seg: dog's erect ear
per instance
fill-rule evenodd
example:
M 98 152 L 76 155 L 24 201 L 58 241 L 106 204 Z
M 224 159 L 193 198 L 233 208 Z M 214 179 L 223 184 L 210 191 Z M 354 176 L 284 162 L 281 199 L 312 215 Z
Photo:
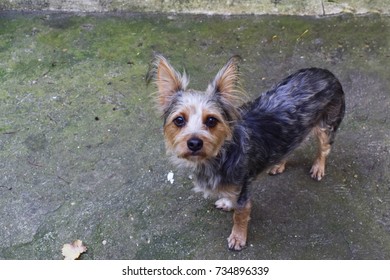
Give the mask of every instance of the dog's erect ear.
M 220 69 L 214 79 L 209 85 L 207 89 L 207 93 L 216 96 L 217 98 L 228 111 L 233 114 L 232 117 L 239 115 L 238 114 L 237 108 L 242 104 L 245 99 L 245 95 L 243 91 L 240 86 L 239 79 L 239 68 L 238 64 L 241 59 L 240 56 L 232 56 L 229 60 L 224 67 Z
M 170 105 L 172 100 L 177 92 L 185 90 L 189 82 L 186 73 L 181 74 L 174 69 L 169 63 L 166 58 L 161 55 L 156 55 L 152 66 L 147 76 L 147 81 L 153 80 L 157 86 L 158 90 L 158 96 L 157 100 L 158 102 L 158 106 L 163 110 Z
M 241 59 L 239 56 L 232 56 L 226 64 L 217 74 L 213 81 L 208 86 L 207 92 L 211 94 L 215 94 L 219 97 L 225 102 L 235 103 L 239 99 L 241 98 L 241 91 L 239 87 L 239 68 L 238 64 Z

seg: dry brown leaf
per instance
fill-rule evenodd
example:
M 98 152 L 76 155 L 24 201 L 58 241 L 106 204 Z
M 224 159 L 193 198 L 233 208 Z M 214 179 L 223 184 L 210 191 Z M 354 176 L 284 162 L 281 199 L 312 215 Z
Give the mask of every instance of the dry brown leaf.
M 86 246 L 82 245 L 82 241 L 80 240 L 75 240 L 75 241 L 69 244 L 64 244 L 63 248 L 62 249 L 62 254 L 65 258 L 63 259 L 68 260 L 73 260 L 77 259 L 80 255 L 82 253 L 86 252 L 87 250 Z

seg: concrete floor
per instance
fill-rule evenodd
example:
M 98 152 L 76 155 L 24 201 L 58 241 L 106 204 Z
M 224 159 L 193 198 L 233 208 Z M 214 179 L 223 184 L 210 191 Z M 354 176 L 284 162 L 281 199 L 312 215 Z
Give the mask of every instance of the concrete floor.
M 390 112 L 390 17 L 380 15 L 320 17 L 268 16 L 210 16 L 149 14 L 103 15 L 0 12 L 0 173 L 0 259 L 62 259 L 61 250 L 63 244 L 81 239 L 89 250 L 80 259 L 390 259 Z M 166 158 L 161 130 L 162 123 L 153 107 L 153 86 L 146 87 L 144 78 L 154 51 L 165 54 L 178 69 L 186 68 L 191 77 L 190 87 L 202 90 L 231 55 L 238 54 L 244 58 L 241 67 L 244 88 L 253 98 L 296 69 L 312 66 L 328 68 L 338 76 L 346 93 L 347 111 L 328 162 L 327 175 L 321 182 L 314 182 L 308 174 L 316 148 L 309 143 L 294 153 L 284 174 L 272 177 L 264 174 L 253 184 L 254 202 L 247 248 L 238 253 L 227 250 L 226 240 L 231 228 L 231 214 L 215 210 L 212 201 L 192 192 L 191 173 L 172 166 Z M 174 183 L 167 182 L 167 173 L 174 172 Z

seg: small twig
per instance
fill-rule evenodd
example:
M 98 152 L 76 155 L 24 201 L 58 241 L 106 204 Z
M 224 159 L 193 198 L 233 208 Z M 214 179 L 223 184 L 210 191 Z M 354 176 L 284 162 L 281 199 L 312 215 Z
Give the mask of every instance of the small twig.
M 307 29 L 295 40 L 300 41 L 301 40 L 303 36 L 309 32 L 309 30 Z
M 27 159 L 27 162 L 31 165 L 38 167 L 45 167 L 43 165 L 33 162 L 29 159 Z
M 31 96 L 32 93 L 29 93 L 20 100 L 19 101 L 18 103 L 17 101 L 17 105 L 22 104 L 20 103 L 24 102 L 24 100 Z
M 15 134 L 18 132 L 16 131 L 8 131 L 1 133 L 4 135 L 8 135 Z
M 48 117 L 50 121 L 55 122 L 53 123 L 57 124 L 57 122 L 48 112 L 47 117 Z
M 354 256 L 353 251 L 351 247 L 351 245 L 349 241 L 347 239 L 343 231 L 342 234 L 343 238 L 347 245 L 350 253 L 351 254 L 351 258 Z
M 70 184 L 72 183 L 68 181 L 62 177 L 58 175 L 57 174 L 57 178 L 63 181 L 68 184 Z
M 44 73 L 43 73 L 41 77 L 45 77 L 51 70 L 50 68 L 49 70 Z

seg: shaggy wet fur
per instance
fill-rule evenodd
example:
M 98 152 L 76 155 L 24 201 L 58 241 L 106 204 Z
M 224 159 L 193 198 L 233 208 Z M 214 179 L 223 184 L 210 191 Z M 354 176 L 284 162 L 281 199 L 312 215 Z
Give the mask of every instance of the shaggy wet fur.
M 238 58 L 234 57 L 221 69 L 204 92 L 187 89 L 188 79 L 185 73 L 181 74 L 174 69 L 163 56 L 157 56 L 149 75 L 154 79 L 158 89 L 157 105 L 163 117 L 165 141 L 168 153 L 176 164 L 191 168 L 195 174 L 195 190 L 219 198 L 215 206 L 224 210 L 234 210 L 232 232 L 228 239 L 228 248 L 240 251 L 245 246 L 251 206 L 249 186 L 259 173 L 269 168 L 270 175 L 284 172 L 287 156 L 303 142 L 312 131 L 317 138 L 319 143 L 318 153 L 311 171 L 312 178 L 320 181 L 325 174 L 325 161 L 335 137 L 336 132 L 343 118 L 345 109 L 344 95 L 341 84 L 329 70 L 314 68 L 302 69 L 284 79 L 278 84 L 252 101 L 238 106 L 240 91 L 238 85 Z

